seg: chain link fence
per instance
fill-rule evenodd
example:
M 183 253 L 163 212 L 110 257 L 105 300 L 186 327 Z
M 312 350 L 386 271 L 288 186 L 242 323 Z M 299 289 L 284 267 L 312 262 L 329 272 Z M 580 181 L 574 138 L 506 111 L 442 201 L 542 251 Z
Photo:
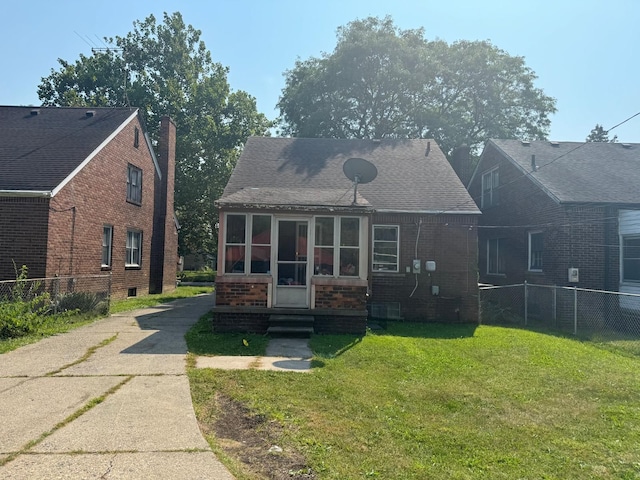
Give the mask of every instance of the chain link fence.
M 32 279 L 21 279 L 6 281 L 0 281 L 0 303 L 27 302 L 40 298 L 45 302 L 49 313 L 60 313 L 69 311 L 105 313 L 109 312 L 111 292 L 111 275 L 90 275 L 88 276 L 75 276 Z
M 481 322 L 485 324 L 504 325 L 515 325 L 533 328 L 551 329 L 583 336 L 598 335 L 602 337 L 616 337 L 622 334 L 634 337 L 640 337 L 640 295 L 598 290 L 530 284 L 526 283 L 503 286 L 480 286 Z

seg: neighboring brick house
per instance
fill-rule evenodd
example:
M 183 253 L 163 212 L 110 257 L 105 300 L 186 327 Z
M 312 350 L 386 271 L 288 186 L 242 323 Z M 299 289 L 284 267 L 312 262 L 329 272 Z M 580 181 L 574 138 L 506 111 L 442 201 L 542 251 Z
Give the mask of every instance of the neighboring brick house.
M 0 280 L 15 279 L 14 266 L 27 265 L 31 278 L 112 273 L 112 295 L 121 297 L 175 289 L 177 257 L 177 230 L 173 212 L 173 191 L 175 160 L 175 126 L 168 117 L 162 120 L 158 157 L 154 152 L 136 108 L 71 108 L 2 106 L 0 110 L 0 254 Z
M 373 317 L 425 321 L 478 322 L 477 249 L 477 222 L 479 211 L 435 142 L 421 139 L 366 140 L 281 138 L 252 137 L 248 140 L 221 198 L 216 203 L 220 211 L 219 248 L 214 328 L 220 331 L 267 331 L 273 314 L 313 314 L 315 332 L 365 332 L 368 308 Z M 377 168 L 375 180 L 357 186 L 357 197 L 353 184 L 343 173 L 343 166 L 349 158 L 365 159 Z
M 467 188 L 483 212 L 479 229 L 479 266 L 481 282 L 492 284 L 512 284 L 526 281 L 536 284 L 571 286 L 640 294 L 640 153 L 640 144 L 590 143 L 502 140 L 489 140 Z

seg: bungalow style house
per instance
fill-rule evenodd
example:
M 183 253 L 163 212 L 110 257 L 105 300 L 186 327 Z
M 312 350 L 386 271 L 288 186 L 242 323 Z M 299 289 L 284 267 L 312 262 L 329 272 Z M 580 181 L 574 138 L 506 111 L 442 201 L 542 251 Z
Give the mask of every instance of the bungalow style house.
M 414 139 L 392 139 L 374 140 L 311 138 L 271 138 L 253 137 L 248 140 L 221 198 L 216 203 L 220 214 L 218 269 L 213 326 L 218 331 L 277 331 L 278 323 L 306 318 L 315 332 L 365 332 L 368 317 L 422 321 L 478 322 L 477 247 L 477 220 L 480 213 L 434 140 Z
M 591 143 L 503 140 L 489 140 L 486 145 L 468 186 L 471 195 L 481 207 L 482 215 L 479 230 L 479 265 L 481 282 L 496 285 L 526 282 L 547 285 L 570 286 L 640 294 L 640 144 L 610 143 Z
M 175 289 L 177 257 L 177 230 L 173 212 L 173 194 L 175 159 L 175 126 L 168 117 L 161 122 L 161 139 L 157 157 L 146 133 L 138 110 L 134 108 L 70 108 L 2 106 L 0 110 L 0 255 L 0 280 L 15 280 L 15 266 L 27 265 L 30 278 L 90 275 L 112 273 L 111 289 L 114 296 L 123 297 Z

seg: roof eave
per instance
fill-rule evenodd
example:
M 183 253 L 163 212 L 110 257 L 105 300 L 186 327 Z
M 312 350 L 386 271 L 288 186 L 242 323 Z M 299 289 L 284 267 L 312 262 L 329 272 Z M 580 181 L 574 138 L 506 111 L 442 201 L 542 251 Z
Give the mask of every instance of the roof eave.
M 53 196 L 53 191 L 46 191 L 24 190 L 0 190 L 0 197 L 42 197 L 49 198 Z

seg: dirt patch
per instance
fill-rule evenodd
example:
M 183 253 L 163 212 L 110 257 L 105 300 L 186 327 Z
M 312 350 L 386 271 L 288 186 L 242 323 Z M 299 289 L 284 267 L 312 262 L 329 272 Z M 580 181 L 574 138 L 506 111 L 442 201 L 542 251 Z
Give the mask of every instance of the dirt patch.
M 249 470 L 269 480 L 316 479 L 315 475 L 307 465 L 305 459 L 300 453 L 289 448 L 282 447 L 279 442 L 282 434 L 282 427 L 276 422 L 270 421 L 263 416 L 253 414 L 242 404 L 226 396 L 217 394 L 216 401 L 219 413 L 213 426 L 213 430 L 221 448 L 230 456 L 242 462 Z

